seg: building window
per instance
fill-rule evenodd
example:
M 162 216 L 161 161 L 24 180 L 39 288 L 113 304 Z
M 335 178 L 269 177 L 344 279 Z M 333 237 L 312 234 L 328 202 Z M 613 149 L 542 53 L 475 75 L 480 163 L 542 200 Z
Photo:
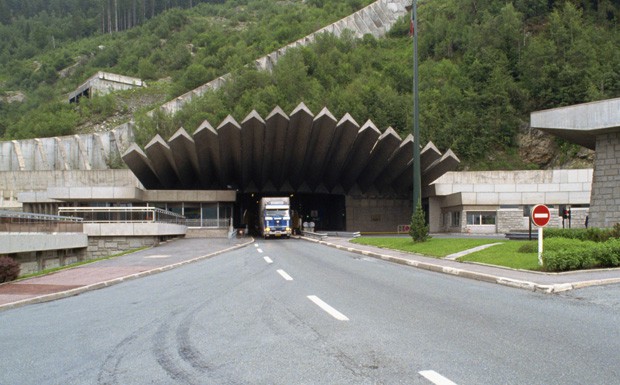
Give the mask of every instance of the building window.
M 496 225 L 496 212 L 467 212 L 467 225 Z
M 450 213 L 450 223 L 451 227 L 460 227 L 461 221 L 461 212 L 459 211 L 454 211 Z

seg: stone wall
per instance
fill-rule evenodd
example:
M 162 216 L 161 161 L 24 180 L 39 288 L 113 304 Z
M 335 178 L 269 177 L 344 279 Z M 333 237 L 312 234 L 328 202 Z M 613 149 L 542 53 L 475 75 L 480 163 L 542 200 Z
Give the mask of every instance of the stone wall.
M 51 250 L 33 251 L 8 254 L 0 254 L 0 256 L 7 256 L 12 258 L 20 264 L 20 276 L 58 267 L 72 264 L 84 260 L 86 256 L 86 248 L 81 248 L 77 249 L 69 249 Z
M 516 230 L 522 230 L 528 228 L 527 222 L 527 218 L 523 217 L 523 209 L 501 209 L 497 211 L 497 233 L 505 233 Z
M 620 133 L 609 133 L 596 136 L 596 147 L 595 162 L 590 213 L 590 225 L 594 227 L 611 227 L 620 222 L 620 161 L 618 157 L 620 153 Z
M 136 236 L 130 237 L 123 236 L 105 237 L 93 237 L 89 237 L 89 244 L 86 253 L 86 259 L 94 259 L 106 257 L 133 249 L 156 246 L 160 243 L 161 237 L 153 236 L 146 236 L 140 237 Z
M 346 196 L 346 229 L 349 231 L 374 232 L 396 232 L 399 225 L 407 225 L 411 223 L 412 204 L 410 200 L 402 199 L 385 199 L 365 198 Z

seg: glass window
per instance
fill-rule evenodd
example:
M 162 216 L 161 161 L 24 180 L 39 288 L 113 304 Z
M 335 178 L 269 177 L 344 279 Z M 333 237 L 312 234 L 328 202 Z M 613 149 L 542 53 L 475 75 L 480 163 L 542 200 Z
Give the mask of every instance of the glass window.
M 496 225 L 496 212 L 467 212 L 467 225 Z
M 196 203 L 187 203 L 184 207 L 184 215 L 187 219 L 186 224 L 191 227 L 201 227 L 201 213 L 200 204 Z
M 451 212 L 451 222 L 450 222 L 452 227 L 456 227 L 460 226 L 460 220 L 461 212 L 459 211 L 453 211 L 455 212 Z

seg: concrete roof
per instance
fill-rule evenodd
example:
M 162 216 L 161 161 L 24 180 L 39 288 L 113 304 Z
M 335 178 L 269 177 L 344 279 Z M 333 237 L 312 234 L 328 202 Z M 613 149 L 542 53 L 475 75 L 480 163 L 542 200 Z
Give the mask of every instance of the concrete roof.
M 620 131 L 620 98 L 611 99 L 540 111 L 532 112 L 530 117 L 531 123 L 531 127 L 540 129 L 569 141 L 594 150 L 597 135 L 612 132 Z
M 403 140 L 390 126 L 382 134 L 370 120 L 361 127 L 348 113 L 338 121 L 326 107 L 315 116 L 302 102 L 288 117 L 278 106 L 264 119 L 253 110 L 240 124 L 230 115 L 216 129 L 205 120 L 191 137 L 182 127 L 167 142 L 157 134 L 142 151 L 137 145 L 131 146 L 121 157 L 147 189 L 235 189 L 245 192 L 300 192 L 347 193 L 351 191 L 387 195 L 403 195 L 411 192 L 413 171 L 413 145 L 419 145 L 410 134 Z M 427 185 L 445 173 L 458 167 L 459 159 L 449 150 L 443 155 L 430 141 L 421 151 L 422 184 Z

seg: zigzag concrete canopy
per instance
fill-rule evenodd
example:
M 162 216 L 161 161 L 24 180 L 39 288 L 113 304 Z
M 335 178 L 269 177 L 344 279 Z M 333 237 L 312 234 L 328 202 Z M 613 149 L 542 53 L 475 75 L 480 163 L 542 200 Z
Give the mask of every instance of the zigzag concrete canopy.
M 182 127 L 167 142 L 157 134 L 142 150 L 134 144 L 121 157 L 146 189 L 236 189 L 243 192 L 287 192 L 348 194 L 357 193 L 387 196 L 403 196 L 411 193 L 413 166 L 412 154 L 415 141 L 411 134 L 403 140 L 390 126 L 382 134 L 370 120 L 360 127 L 348 113 L 338 121 L 326 107 L 315 116 L 302 102 L 287 116 L 278 106 L 264 119 L 254 110 L 240 124 L 230 115 L 215 129 L 205 120 L 191 137 Z M 422 184 L 427 185 L 445 173 L 455 169 L 460 162 L 450 149 L 443 155 L 430 141 L 421 151 Z

